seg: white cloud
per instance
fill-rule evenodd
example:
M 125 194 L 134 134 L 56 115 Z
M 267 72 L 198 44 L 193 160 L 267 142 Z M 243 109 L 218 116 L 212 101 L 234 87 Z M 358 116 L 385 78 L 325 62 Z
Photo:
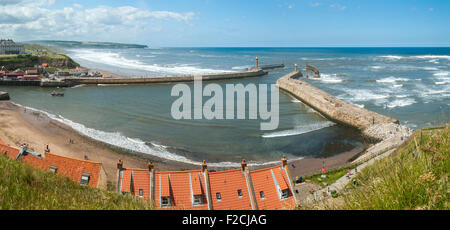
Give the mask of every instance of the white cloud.
M 313 7 L 318 7 L 322 4 L 318 2 L 314 2 L 316 3 L 310 3 L 310 6 Z
M 125 36 L 131 34 L 136 35 L 150 31 L 161 30 L 159 23 L 166 21 L 171 21 L 185 23 L 189 23 L 196 15 L 192 12 L 182 13 L 167 11 L 151 11 L 128 6 L 117 7 L 101 6 L 87 9 L 82 6 L 77 4 L 61 9 L 48 9 L 47 6 L 52 5 L 55 0 L 20 1 L 6 0 L 0 0 L 1 2 L 9 1 L 9 4 L 0 4 L 0 30 L 5 35 L 23 40 L 45 39 L 52 38 L 65 39 L 74 37 L 90 39 L 113 38 L 116 36 Z
M 331 4 L 330 6 L 331 8 L 335 8 L 340 10 L 344 10 L 348 7 L 338 4 L 340 3 L 334 3 L 336 4 Z
M 28 0 L 0 0 L 0 5 L 13 5 L 18 4 L 22 2 L 26 1 Z

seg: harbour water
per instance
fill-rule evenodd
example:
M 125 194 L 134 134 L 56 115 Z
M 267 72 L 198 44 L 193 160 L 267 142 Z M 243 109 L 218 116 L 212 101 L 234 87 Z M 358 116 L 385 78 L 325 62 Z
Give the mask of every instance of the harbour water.
M 50 116 L 71 126 L 84 135 L 128 150 L 179 161 L 197 163 L 204 159 L 214 166 L 236 166 L 242 158 L 248 159 L 251 164 L 261 164 L 279 160 L 282 154 L 292 159 L 308 156 L 328 156 L 360 146 L 362 141 L 351 129 L 334 124 L 286 93 L 280 91 L 280 121 L 278 129 L 270 131 L 261 131 L 259 127 L 261 120 L 174 120 L 170 113 L 172 102 L 178 98 L 169 96 L 174 84 L 151 85 L 80 86 L 59 90 L 65 92 L 65 97 L 51 97 L 50 92 L 54 90 L 36 87 L 0 87 L 0 91 L 8 91 L 13 102 L 47 112 Z M 349 102 L 397 119 L 404 125 L 414 129 L 446 121 L 450 108 L 450 48 L 162 48 L 158 49 L 95 49 L 71 50 L 69 55 L 83 66 L 102 69 L 129 76 L 162 76 L 227 72 L 243 70 L 254 65 L 254 58 L 258 56 L 261 64 L 285 63 L 286 68 L 273 70 L 267 76 L 215 82 L 224 88 L 225 84 L 274 84 L 276 79 L 293 70 L 294 62 L 301 67 L 308 63 L 319 68 L 321 72 L 321 79 L 307 79 L 307 81 L 337 97 Z

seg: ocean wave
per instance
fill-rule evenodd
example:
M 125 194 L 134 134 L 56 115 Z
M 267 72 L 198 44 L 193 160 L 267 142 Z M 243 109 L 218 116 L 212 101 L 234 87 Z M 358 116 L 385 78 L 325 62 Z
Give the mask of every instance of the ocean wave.
M 394 83 L 398 81 L 409 81 L 409 79 L 403 78 L 396 78 L 391 76 L 391 77 L 384 78 L 382 79 L 376 80 L 376 82 L 381 83 Z
M 223 70 L 203 68 L 192 66 L 186 65 L 182 66 L 168 65 L 165 66 L 156 64 L 147 64 L 137 60 L 126 58 L 117 53 L 99 51 L 91 50 L 71 50 L 76 58 L 87 60 L 93 62 L 109 65 L 116 67 L 120 67 L 125 68 L 142 70 L 164 74 L 207 74 L 216 73 L 233 72 L 230 70 Z
M 87 86 L 84 84 L 79 84 L 81 85 L 76 85 L 70 88 L 77 88 Z
M 402 107 L 414 104 L 415 103 L 417 102 L 413 99 L 409 99 L 409 98 L 407 99 L 399 99 L 389 102 L 386 106 L 389 108 Z
M 420 59 L 445 59 L 450 60 L 450 55 L 418 55 L 416 56 L 412 56 L 412 57 Z
M 57 121 L 70 127 L 80 134 L 90 138 L 113 146 L 132 151 L 150 155 L 164 159 L 201 166 L 202 162 L 197 161 L 186 158 L 186 157 L 175 154 L 166 150 L 169 147 L 152 142 L 150 142 L 151 147 L 145 142 L 137 138 L 133 138 L 127 137 L 118 132 L 107 132 L 87 127 L 82 124 L 75 122 L 60 115 L 56 115 L 42 110 L 37 109 L 11 102 L 16 105 L 38 113 L 44 114 L 51 119 Z M 240 163 L 224 161 L 225 162 L 208 163 L 208 166 L 220 168 L 240 167 Z M 250 161 L 248 162 L 248 166 L 261 166 L 279 164 L 279 160 L 275 161 L 262 162 Z M 298 160 L 303 159 L 303 157 L 299 157 L 290 160 Z
M 450 75 L 450 71 L 440 71 L 433 74 L 435 76 L 449 76 Z
M 262 135 L 263 138 L 271 138 L 282 137 L 298 135 L 307 133 L 319 130 L 328 127 L 335 125 L 336 124 L 330 121 L 326 121 L 326 122 L 311 124 L 300 126 L 298 126 L 294 127 L 294 129 L 279 131 L 268 133 Z
M 399 60 L 405 57 L 401 56 L 393 55 L 383 55 L 385 56 L 380 56 L 378 57 L 383 58 L 391 60 Z
M 312 78 L 310 79 L 324 82 L 329 83 L 338 83 L 343 82 L 343 80 L 339 78 L 337 78 L 338 74 L 329 74 L 321 73 L 320 76 L 320 78 Z
M 393 85 L 394 88 L 398 88 L 403 87 L 403 84 L 397 84 Z
M 346 100 L 353 102 L 358 101 L 382 100 L 390 97 L 386 93 L 380 94 L 374 92 L 370 90 L 362 89 L 345 89 L 347 95 L 349 96 L 338 96 L 338 98 Z

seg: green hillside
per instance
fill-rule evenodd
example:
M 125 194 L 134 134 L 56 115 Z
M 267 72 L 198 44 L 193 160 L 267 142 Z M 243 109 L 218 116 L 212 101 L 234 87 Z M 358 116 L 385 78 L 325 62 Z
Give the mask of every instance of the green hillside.
M 130 195 L 120 195 L 112 192 L 81 186 L 65 177 L 42 171 L 35 169 L 28 165 L 1 155 L 0 158 L 0 210 L 118 210 L 132 210 L 136 209 L 143 210 L 151 209 L 150 203 L 137 197 Z
M 334 208 L 343 209 L 348 209 L 405 210 L 409 209 L 424 210 L 450 210 L 450 190 L 448 186 L 450 166 L 449 130 L 450 126 L 446 125 L 445 127 L 424 129 L 415 132 L 407 143 L 394 154 L 379 161 L 361 171 L 356 178 L 357 185 L 347 185 L 347 192 L 342 196 L 343 203 Z

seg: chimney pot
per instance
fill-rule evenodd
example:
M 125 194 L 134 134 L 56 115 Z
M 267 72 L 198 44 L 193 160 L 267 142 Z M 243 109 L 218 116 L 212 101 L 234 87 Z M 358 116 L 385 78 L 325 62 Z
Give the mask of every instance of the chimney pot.
M 284 154 L 281 160 L 282 164 L 283 167 L 287 166 L 287 160 L 285 155 Z
M 119 159 L 117 164 L 117 168 L 120 170 L 124 169 L 123 168 L 123 163 L 121 159 Z
M 203 172 L 207 169 L 207 165 L 205 160 L 203 160 L 201 167 L 202 172 Z
M 242 171 L 246 171 L 245 170 L 247 166 L 246 160 L 244 158 L 241 163 L 241 167 Z
M 152 171 L 154 167 L 153 163 L 151 160 L 148 164 L 148 167 L 149 171 Z

